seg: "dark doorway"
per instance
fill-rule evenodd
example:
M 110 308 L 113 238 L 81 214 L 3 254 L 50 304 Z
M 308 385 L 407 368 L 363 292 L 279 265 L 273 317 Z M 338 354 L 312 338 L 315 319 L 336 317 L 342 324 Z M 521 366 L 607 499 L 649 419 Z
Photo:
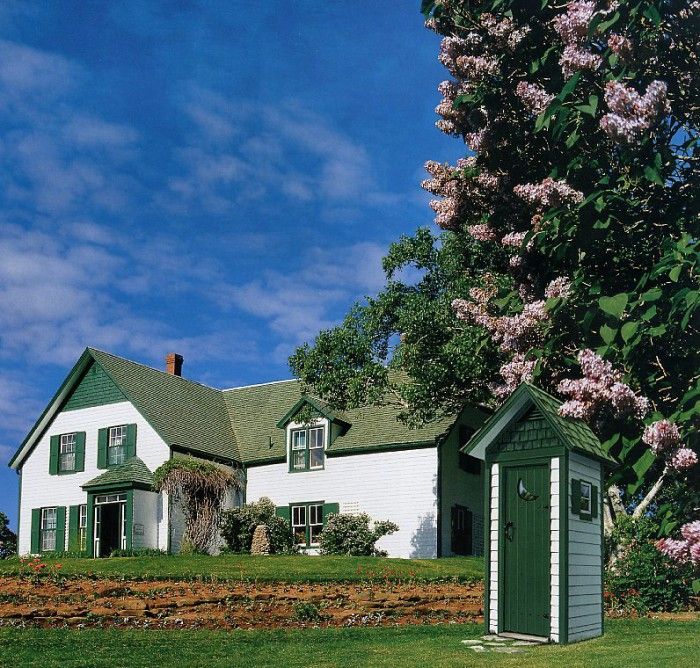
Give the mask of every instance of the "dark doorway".
M 465 507 L 458 505 L 453 505 L 451 512 L 451 550 L 453 554 L 460 555 L 471 555 L 473 552 L 473 517 L 472 512 Z
M 121 548 L 121 503 L 111 503 L 99 506 L 100 517 L 99 536 L 99 557 L 108 557 L 115 550 Z

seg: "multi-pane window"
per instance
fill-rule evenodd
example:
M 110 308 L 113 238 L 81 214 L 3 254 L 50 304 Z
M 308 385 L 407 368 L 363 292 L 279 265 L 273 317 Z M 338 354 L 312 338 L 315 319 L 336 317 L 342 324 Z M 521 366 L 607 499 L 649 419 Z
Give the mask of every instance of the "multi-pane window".
M 127 429 L 126 425 L 123 425 L 109 428 L 108 449 L 108 457 L 107 461 L 108 465 L 117 465 L 124 462 L 126 455 Z
M 76 435 L 74 432 L 69 434 L 64 434 L 60 436 L 59 465 L 59 470 L 64 472 L 73 471 L 75 470 L 76 458 Z
M 324 467 L 324 452 L 325 432 L 323 426 L 292 430 L 291 436 L 291 469 L 295 471 L 321 469 Z
M 79 505 L 78 528 L 78 542 L 80 551 L 86 551 L 87 529 L 87 504 Z
M 51 508 L 43 508 L 41 512 L 41 551 L 52 551 L 56 550 L 57 507 L 53 507 Z
M 580 487 L 580 492 L 579 513 L 586 515 L 591 515 L 591 505 L 592 487 L 590 483 L 581 480 Z
M 291 509 L 292 527 L 295 545 L 304 546 L 314 546 L 319 544 L 319 535 L 323 529 L 323 504 L 293 505 Z

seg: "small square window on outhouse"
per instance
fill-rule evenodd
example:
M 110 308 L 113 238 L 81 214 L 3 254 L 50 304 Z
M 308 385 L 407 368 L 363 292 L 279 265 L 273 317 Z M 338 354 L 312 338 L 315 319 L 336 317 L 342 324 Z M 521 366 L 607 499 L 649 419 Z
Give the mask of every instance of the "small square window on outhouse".
M 574 515 L 578 515 L 580 519 L 587 520 L 595 519 L 598 515 L 598 505 L 597 501 L 598 493 L 598 488 L 590 482 L 579 479 L 571 479 L 571 511 Z

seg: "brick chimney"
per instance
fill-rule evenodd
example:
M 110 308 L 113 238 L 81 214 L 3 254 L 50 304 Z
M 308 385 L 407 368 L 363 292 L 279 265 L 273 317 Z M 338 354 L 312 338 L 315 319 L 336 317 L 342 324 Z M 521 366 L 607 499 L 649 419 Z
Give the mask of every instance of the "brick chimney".
M 166 372 L 178 376 L 182 376 L 182 371 L 183 357 L 176 353 L 168 353 L 166 356 Z

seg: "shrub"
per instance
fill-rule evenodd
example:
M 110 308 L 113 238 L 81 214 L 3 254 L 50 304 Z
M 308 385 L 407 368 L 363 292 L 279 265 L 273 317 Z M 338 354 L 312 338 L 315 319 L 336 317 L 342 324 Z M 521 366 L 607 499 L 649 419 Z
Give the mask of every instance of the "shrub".
M 166 550 L 155 548 L 138 548 L 130 550 L 120 549 L 115 549 L 110 553 L 110 557 L 139 557 L 162 556 L 168 555 Z M 86 554 L 81 553 L 83 557 Z
M 399 527 L 395 523 L 387 521 L 374 522 L 374 527 L 370 528 L 370 516 L 362 512 L 362 514 L 330 514 L 327 519 L 327 523 L 320 535 L 320 554 L 335 555 L 362 556 L 386 556 L 386 552 L 378 550 L 375 545 L 380 538 L 398 531 Z
M 305 622 L 319 622 L 325 617 L 321 613 L 320 609 L 317 604 L 309 601 L 299 601 L 294 604 L 294 616 L 298 621 Z
M 272 553 L 281 554 L 288 554 L 294 552 L 293 538 L 288 524 L 283 518 L 276 516 L 274 503 L 268 498 L 263 497 L 259 501 L 223 512 L 220 523 L 220 533 L 226 544 L 228 551 L 236 553 L 249 553 L 255 527 L 260 524 L 267 524 L 270 534 L 270 548 Z
M 622 554 L 613 567 L 606 574 L 607 603 L 610 607 L 625 611 L 635 611 L 642 614 L 651 611 L 671 611 L 686 608 L 692 595 L 692 566 L 675 563 L 658 551 L 654 543 L 658 527 L 652 519 L 644 518 L 633 521 L 624 517 L 622 522 L 618 522 L 614 532 L 622 545 Z
M 5 513 L 0 512 L 0 559 L 4 559 L 14 555 L 16 553 L 17 545 L 17 536 L 9 527 L 9 520 Z

